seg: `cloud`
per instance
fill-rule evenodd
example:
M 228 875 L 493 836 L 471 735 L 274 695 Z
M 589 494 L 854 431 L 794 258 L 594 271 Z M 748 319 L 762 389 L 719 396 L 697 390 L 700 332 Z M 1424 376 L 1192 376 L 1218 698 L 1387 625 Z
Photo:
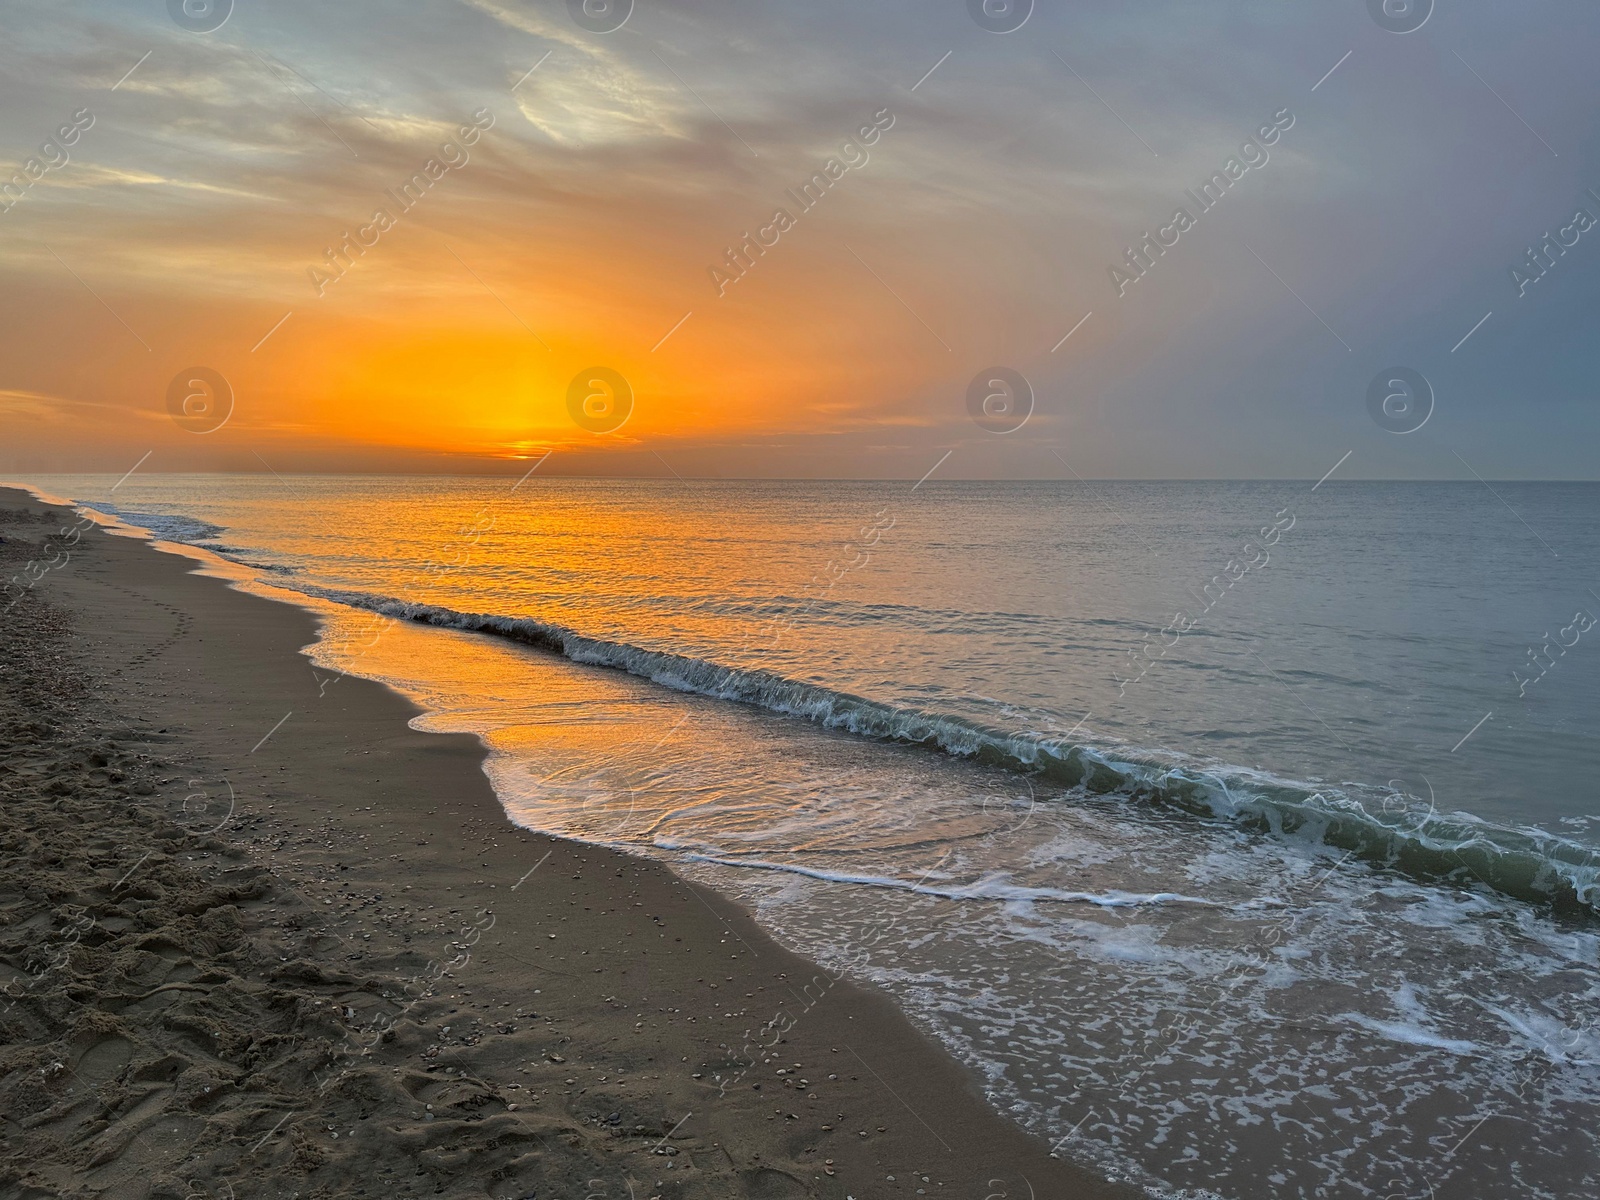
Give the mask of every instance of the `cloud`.
M 71 159 L 0 219 L 0 356 L 19 395 L 94 395 L 141 413 L 177 368 L 210 361 L 252 397 L 236 423 L 333 454 L 375 443 L 494 453 L 556 440 L 570 373 L 603 360 L 637 374 L 650 396 L 635 431 L 743 464 L 752 444 L 813 471 L 831 437 L 842 462 L 862 463 L 863 445 L 919 463 L 933 444 L 970 434 L 962 396 L 974 371 L 1004 362 L 1030 377 L 1041 400 L 1037 433 L 1128 473 L 1317 474 L 1326 443 L 1365 434 L 1364 381 L 1392 359 L 1438 375 L 1464 436 L 1567 474 L 1593 473 L 1576 451 L 1597 430 L 1579 394 L 1594 365 L 1572 325 L 1600 285 L 1575 269 L 1531 301 L 1504 296 L 1504 266 L 1589 184 L 1599 91 L 1582 50 L 1600 23 L 1541 0 L 1512 12 L 1482 0 L 1462 6 L 1449 40 L 1440 27 L 1397 39 L 1362 12 L 1179 4 L 1040 10 L 1016 35 L 985 34 L 959 4 L 658 0 L 607 36 L 578 29 L 561 5 L 471 0 L 449 6 L 289 1 L 241 8 L 215 35 L 193 36 L 151 11 L 111 3 L 15 9 L 0 54 L 0 156 L 16 164 L 80 106 L 97 118 Z M 1122 299 L 1107 272 L 1282 107 L 1298 118 L 1293 132 Z M 896 126 L 727 296 L 718 296 L 708 270 L 885 106 Z M 307 272 L 370 220 L 476 111 L 496 118 L 472 152 L 319 297 Z M 1554 460 L 1499 402 L 1509 379 L 1561 417 Z M 1490 308 L 1473 353 L 1517 355 L 1452 376 L 1451 344 Z M 106 308 L 140 331 L 159 363 L 131 368 L 137 346 Z M 1516 33 L 1559 21 L 1566 35 L 1533 47 Z

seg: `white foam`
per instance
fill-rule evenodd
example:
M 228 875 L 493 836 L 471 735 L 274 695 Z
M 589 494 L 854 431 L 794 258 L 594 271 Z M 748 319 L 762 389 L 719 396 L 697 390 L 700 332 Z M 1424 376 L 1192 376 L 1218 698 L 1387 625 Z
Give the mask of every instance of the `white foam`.
M 701 852 L 687 851 L 682 856 L 688 860 L 744 869 L 786 872 L 824 881 L 885 888 L 952 900 L 1021 901 L 1050 901 L 1064 903 L 1085 903 L 1107 908 L 1117 908 L 1169 904 L 1216 906 L 1215 901 L 1171 892 L 1139 893 L 1115 891 L 1099 893 L 1028 887 L 1000 882 L 1002 875 L 993 875 L 960 887 L 943 887 L 923 882 L 913 882 L 890 876 L 827 871 L 795 864 L 753 859 L 733 859 Z M 683 846 L 657 841 L 661 848 L 683 850 Z
M 1373 1031 L 1393 1041 L 1416 1046 L 1444 1050 L 1455 1054 L 1472 1055 L 1481 1053 L 1481 1049 L 1477 1043 L 1470 1041 L 1444 1038 L 1418 1025 L 1404 1022 L 1389 1022 L 1377 1020 L 1360 1013 L 1344 1013 L 1341 1018 Z

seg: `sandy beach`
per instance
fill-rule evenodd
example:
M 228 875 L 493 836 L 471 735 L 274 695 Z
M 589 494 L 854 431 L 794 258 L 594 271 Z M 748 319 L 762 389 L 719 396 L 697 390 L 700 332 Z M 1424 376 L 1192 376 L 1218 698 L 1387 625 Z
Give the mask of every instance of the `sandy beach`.
M 1084 1197 L 1126 1194 L 1064 1163 L 983 1104 L 975 1082 L 882 997 L 835 978 L 771 942 L 739 908 L 651 862 L 514 828 L 487 782 L 477 739 L 410 730 L 415 707 L 380 685 L 350 676 L 331 683 L 299 652 L 317 636 L 311 615 L 195 574 L 193 561 L 90 527 L 60 556 L 76 516 L 11 490 L 0 494 L 0 562 L 8 578 L 49 557 L 56 563 L 5 613 L 0 747 L 4 771 L 0 1032 L 0 1196 L 355 1196 L 376 1194 L 513 1197 Z

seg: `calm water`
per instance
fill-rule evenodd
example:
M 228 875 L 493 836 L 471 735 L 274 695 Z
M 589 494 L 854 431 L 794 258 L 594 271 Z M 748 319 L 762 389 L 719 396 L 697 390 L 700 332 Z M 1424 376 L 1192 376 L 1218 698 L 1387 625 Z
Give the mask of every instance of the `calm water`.
M 777 937 L 874 981 L 986 1078 L 993 1102 L 1070 1155 L 1160 1191 L 1227 1196 L 1593 1195 L 1600 1180 L 1600 853 L 1600 703 L 1600 485 L 1360 484 L 775 484 L 529 479 L 166 477 L 34 479 L 34 483 L 241 564 L 247 587 L 286 589 L 327 617 L 320 664 L 388 680 L 427 707 L 426 727 L 476 731 L 492 749 L 489 772 L 515 821 L 652 855 L 750 902 Z

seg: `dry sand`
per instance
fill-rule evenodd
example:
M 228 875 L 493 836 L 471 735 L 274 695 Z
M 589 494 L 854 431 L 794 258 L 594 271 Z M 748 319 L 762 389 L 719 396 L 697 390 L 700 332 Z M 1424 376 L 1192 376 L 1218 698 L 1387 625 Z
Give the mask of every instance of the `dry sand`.
M 349 677 L 321 690 L 302 649 L 316 637 L 312 616 L 194 574 L 192 561 L 93 528 L 60 553 L 74 514 L 0 490 L 0 581 L 54 561 L 0 621 L 0 1197 L 484 1196 L 558 1198 L 931 1196 L 987 1200 L 1130 1195 L 1063 1162 L 985 1106 L 973 1080 L 880 995 L 831 978 L 769 940 L 739 908 L 655 863 L 523 831 L 509 824 L 483 773 L 475 739 L 410 730 L 415 707 L 379 684 Z

